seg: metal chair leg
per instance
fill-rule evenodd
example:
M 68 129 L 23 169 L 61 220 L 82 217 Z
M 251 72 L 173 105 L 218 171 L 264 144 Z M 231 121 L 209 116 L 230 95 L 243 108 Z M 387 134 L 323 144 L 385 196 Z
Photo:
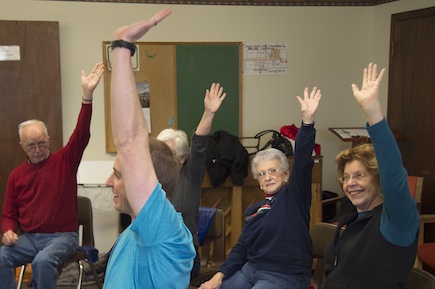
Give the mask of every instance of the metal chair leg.
M 21 289 L 23 281 L 24 275 L 26 269 L 26 265 L 23 265 L 22 264 L 21 269 L 18 282 L 17 285 L 17 289 Z
M 86 259 L 85 260 L 89 265 L 93 274 L 96 284 L 99 289 L 102 289 L 102 286 L 97 272 L 95 267 L 93 263 Z
M 81 289 L 82 280 L 83 276 L 83 273 L 84 269 L 83 264 L 81 260 L 78 261 L 79 267 L 79 277 L 77 285 L 77 289 Z

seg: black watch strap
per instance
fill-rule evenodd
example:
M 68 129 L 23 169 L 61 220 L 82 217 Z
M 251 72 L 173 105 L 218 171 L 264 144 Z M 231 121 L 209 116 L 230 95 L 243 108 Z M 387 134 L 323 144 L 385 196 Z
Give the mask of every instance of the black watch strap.
M 112 41 L 111 46 L 112 50 L 116 47 L 121 47 L 126 48 L 130 50 L 131 50 L 131 56 L 133 56 L 135 54 L 136 46 L 134 43 L 127 42 L 122 40 L 114 40 L 116 41 Z

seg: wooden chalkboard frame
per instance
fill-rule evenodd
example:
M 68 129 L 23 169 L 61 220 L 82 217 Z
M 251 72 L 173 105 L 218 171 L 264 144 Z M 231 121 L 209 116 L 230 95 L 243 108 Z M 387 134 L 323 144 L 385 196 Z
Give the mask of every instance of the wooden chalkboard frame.
M 226 130 L 235 135 L 241 136 L 242 130 L 242 42 L 136 42 L 139 53 L 132 57 L 133 67 L 139 67 L 135 71 L 136 82 L 148 82 L 150 87 L 151 125 L 150 137 L 156 137 L 161 130 L 167 128 L 181 129 L 191 136 L 203 113 L 203 100 L 205 91 L 213 82 L 221 82 L 222 75 L 224 74 L 222 86 L 227 87 L 231 93 L 227 93 L 227 97 L 215 118 L 211 133 L 218 130 Z M 111 77 L 109 41 L 103 41 L 103 61 L 106 67 L 104 78 L 105 115 L 106 152 L 115 154 L 116 148 L 113 142 L 111 127 L 110 100 L 110 81 Z M 202 73 L 193 66 L 197 60 L 203 67 L 204 59 L 196 56 L 204 56 L 202 51 L 206 53 L 213 53 L 213 57 L 207 58 L 206 69 L 206 73 Z M 228 73 L 221 73 L 228 65 L 224 60 L 232 57 L 231 72 L 232 78 L 229 80 L 225 79 Z M 201 76 L 201 80 L 196 84 L 186 83 L 198 77 L 186 77 L 186 73 L 190 73 L 196 70 Z M 196 124 L 191 120 L 184 122 L 179 126 L 178 121 L 180 117 L 183 121 L 185 115 L 196 119 Z M 180 107 L 184 111 L 178 111 L 178 102 L 186 98 L 191 107 L 182 106 L 187 103 L 182 101 Z M 203 78 L 204 74 L 210 74 L 211 82 Z M 195 87 L 196 91 L 186 91 L 184 87 Z M 219 60 L 219 65 L 224 66 L 220 69 L 216 69 L 216 59 Z M 189 51 L 191 47 L 193 52 L 189 54 L 181 53 L 179 51 Z M 177 83 L 179 79 L 184 79 L 182 84 Z M 189 67 L 184 70 L 186 63 Z M 216 72 L 218 77 L 213 78 Z M 210 66 L 207 65 L 210 60 Z

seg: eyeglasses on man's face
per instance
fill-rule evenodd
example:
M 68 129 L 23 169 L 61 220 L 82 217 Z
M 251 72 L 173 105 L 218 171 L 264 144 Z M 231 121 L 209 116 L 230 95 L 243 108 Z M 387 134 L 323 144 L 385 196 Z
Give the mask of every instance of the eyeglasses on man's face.
M 46 148 L 48 144 L 48 142 L 46 141 L 41 141 L 37 143 L 33 143 L 27 144 L 23 147 L 25 147 L 27 151 L 35 151 L 37 147 L 41 150 Z
M 357 173 L 351 176 L 349 175 L 344 175 L 339 178 L 340 182 L 344 184 L 348 183 L 349 182 L 351 178 L 356 181 L 360 181 L 367 177 L 368 176 L 362 173 Z
M 272 176 L 276 175 L 280 170 L 279 168 L 273 168 L 275 169 L 270 169 L 266 171 L 262 171 L 258 172 L 258 175 L 260 179 L 264 178 L 266 176 L 266 172 L 267 173 Z

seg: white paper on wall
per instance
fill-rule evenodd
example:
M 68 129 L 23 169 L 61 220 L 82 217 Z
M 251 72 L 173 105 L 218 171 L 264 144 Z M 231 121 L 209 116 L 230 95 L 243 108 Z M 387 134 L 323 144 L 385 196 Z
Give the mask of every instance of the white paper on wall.
M 113 170 L 113 165 L 114 161 L 82 161 L 80 164 L 77 175 L 77 183 L 87 186 L 92 185 L 103 185 L 104 187 L 105 182 Z

